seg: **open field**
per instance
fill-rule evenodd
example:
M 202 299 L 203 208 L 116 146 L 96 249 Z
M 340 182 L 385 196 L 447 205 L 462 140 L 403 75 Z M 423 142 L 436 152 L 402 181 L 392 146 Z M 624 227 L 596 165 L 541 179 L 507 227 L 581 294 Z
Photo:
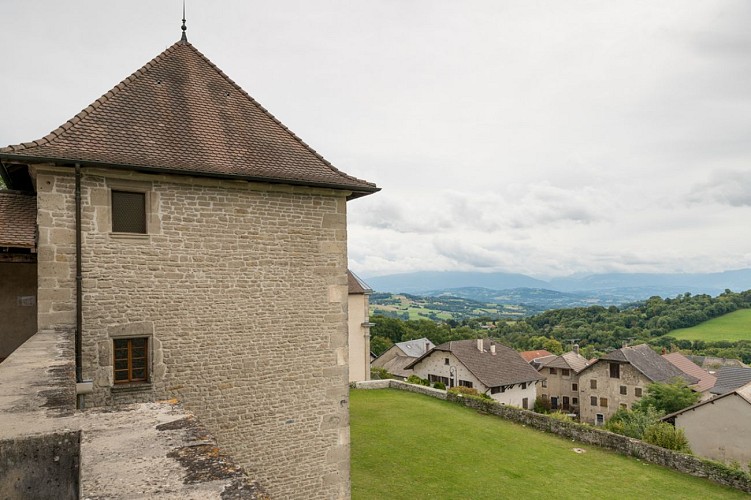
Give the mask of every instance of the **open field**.
M 710 320 L 690 328 L 673 330 L 665 335 L 678 339 L 687 340 L 719 341 L 724 340 L 728 341 L 751 340 L 751 309 L 741 309 Z
M 493 416 L 480 414 L 468 408 L 414 393 L 385 389 L 381 390 L 351 390 L 352 499 L 427 499 L 570 498 L 648 498 L 671 499 L 700 498 L 750 498 L 742 492 L 613 453 L 526 428 Z M 580 454 L 573 451 L 576 446 L 587 450 Z
M 405 320 L 429 319 L 435 321 L 447 320 L 451 319 L 458 320 L 483 317 L 496 318 L 516 318 L 531 314 L 534 310 L 528 307 L 517 305 L 506 305 L 474 301 L 469 299 L 454 297 L 419 297 L 410 295 L 398 294 L 375 293 L 370 298 L 370 314 L 398 317 Z

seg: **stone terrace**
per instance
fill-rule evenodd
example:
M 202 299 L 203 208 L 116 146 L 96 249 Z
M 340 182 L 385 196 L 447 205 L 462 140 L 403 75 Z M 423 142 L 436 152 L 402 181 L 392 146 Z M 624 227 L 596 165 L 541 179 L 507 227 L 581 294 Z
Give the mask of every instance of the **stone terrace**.
M 72 334 L 68 331 L 42 331 L 32 337 L 0 365 L 0 469 L 0 498 L 78 498 L 97 499 L 124 498 L 207 499 L 258 499 L 267 498 L 257 483 L 218 448 L 214 439 L 191 414 L 185 411 L 174 401 L 128 405 L 112 409 L 75 410 L 75 386 L 73 368 Z

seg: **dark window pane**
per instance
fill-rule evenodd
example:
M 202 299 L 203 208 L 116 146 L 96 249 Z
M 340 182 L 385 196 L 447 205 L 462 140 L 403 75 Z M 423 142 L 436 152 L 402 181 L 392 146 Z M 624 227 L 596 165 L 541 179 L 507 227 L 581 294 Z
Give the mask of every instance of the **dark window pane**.
M 145 380 L 145 368 L 141 368 L 137 369 L 134 369 L 132 373 L 133 373 L 132 378 L 134 380 Z
M 128 374 L 127 370 L 123 371 L 115 371 L 115 380 L 118 381 L 127 381 L 128 379 Z
M 114 342 L 115 349 L 127 349 L 128 344 L 128 340 L 126 339 L 115 339 Z
M 146 224 L 145 193 L 138 193 L 118 191 L 112 190 L 112 232 L 142 233 L 146 233 Z
M 137 368 L 145 368 L 146 366 L 146 362 L 145 358 L 138 358 L 132 360 L 132 366 L 134 369 Z
M 143 349 L 146 345 L 146 338 L 137 338 L 131 340 L 133 348 L 139 348 Z
M 128 368 L 127 359 L 117 359 L 115 362 L 115 370 L 126 370 L 126 372 Z

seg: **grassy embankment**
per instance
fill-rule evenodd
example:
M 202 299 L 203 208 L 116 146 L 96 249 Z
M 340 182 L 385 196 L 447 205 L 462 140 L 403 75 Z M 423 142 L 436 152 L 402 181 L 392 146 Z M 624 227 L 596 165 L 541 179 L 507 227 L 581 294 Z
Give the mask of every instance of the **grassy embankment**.
M 511 498 L 633 498 L 684 499 L 750 498 L 742 492 L 627 457 L 537 431 L 454 404 L 420 395 L 393 390 L 351 390 L 352 499 L 488 499 Z M 575 453 L 574 447 L 586 449 L 585 453 Z
M 710 342 L 719 341 L 728 341 L 751 340 L 751 309 L 741 309 L 707 321 L 693 327 L 674 330 L 665 335 L 681 340 L 701 340 Z

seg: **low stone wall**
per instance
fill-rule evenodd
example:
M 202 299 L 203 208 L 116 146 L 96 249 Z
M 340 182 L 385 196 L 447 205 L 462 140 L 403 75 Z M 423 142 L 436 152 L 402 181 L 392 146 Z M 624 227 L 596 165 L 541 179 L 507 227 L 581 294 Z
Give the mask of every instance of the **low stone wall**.
M 714 482 L 751 493 L 751 475 L 730 468 L 720 463 L 666 449 L 598 428 L 574 422 L 561 421 L 542 414 L 509 406 L 502 405 L 494 401 L 460 395 L 394 380 L 390 380 L 387 387 L 424 394 L 453 402 L 546 432 L 552 433 L 587 444 L 598 446 L 698 477 L 706 478 Z
M 447 400 L 447 391 L 436 389 L 426 386 L 412 384 L 397 380 L 391 379 L 386 380 L 375 380 L 356 382 L 351 384 L 354 388 L 361 389 L 376 389 L 395 388 L 401 390 L 423 394 L 439 399 Z
M 0 440 L 0 499 L 23 499 L 28 498 L 58 500 L 56 499 L 78 499 L 80 490 L 80 447 L 81 435 L 80 431 L 69 431 L 41 435 L 20 437 L 6 440 Z

